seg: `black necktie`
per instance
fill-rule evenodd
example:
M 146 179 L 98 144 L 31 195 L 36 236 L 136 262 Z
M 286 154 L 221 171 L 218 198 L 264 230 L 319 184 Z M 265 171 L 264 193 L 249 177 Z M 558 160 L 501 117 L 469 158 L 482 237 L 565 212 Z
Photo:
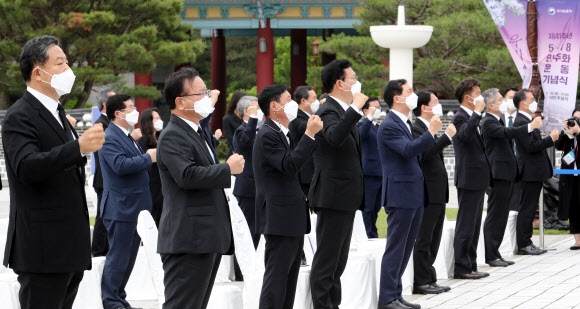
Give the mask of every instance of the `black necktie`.
M 217 158 L 217 154 L 216 154 L 211 142 L 210 142 L 208 137 L 200 126 L 198 126 L 198 128 L 197 132 L 200 136 L 207 144 L 207 145 L 211 150 L 211 154 L 213 158 L 215 164 L 217 164 L 219 162 Z
M 61 104 L 58 104 L 58 105 L 57 109 L 59 114 L 59 118 L 61 119 L 63 130 L 65 131 L 65 135 L 68 141 L 72 139 L 72 132 L 70 131 L 70 127 L 67 119 L 66 116 L 64 109 Z
M 128 137 L 132 142 L 140 153 L 142 153 L 142 152 L 140 148 L 136 142 L 133 138 L 130 133 L 128 133 Z
M 288 142 L 288 146 L 289 144 L 290 149 L 293 149 L 293 141 L 292 136 L 290 132 L 289 131 L 286 135 Z

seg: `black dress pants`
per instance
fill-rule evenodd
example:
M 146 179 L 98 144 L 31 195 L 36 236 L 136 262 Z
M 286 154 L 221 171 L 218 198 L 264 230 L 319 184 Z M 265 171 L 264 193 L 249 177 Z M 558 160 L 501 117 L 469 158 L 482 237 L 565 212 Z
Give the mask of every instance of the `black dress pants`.
M 317 218 L 316 230 L 317 246 L 317 251 L 315 252 L 311 268 L 310 280 L 314 309 L 338 308 L 341 302 L 341 283 L 340 278 L 347 264 L 348 256 L 354 221 L 355 211 L 340 211 L 329 209 L 316 208 Z
M 19 298 L 21 309 L 36 309 L 40 308 L 47 309 L 68 309 L 72 308 L 78 289 L 80 283 L 85 272 L 60 273 L 51 273 L 53 274 L 40 273 L 18 272 L 18 281 L 20 284 Z
M 108 236 L 107 231 L 103 223 L 100 215 L 100 211 L 103 189 L 95 189 L 97 194 L 98 199 L 97 212 L 94 225 L 92 237 L 91 251 L 93 257 L 106 256 L 109 249 L 108 240 Z
M 459 207 L 456 223 L 454 241 L 455 273 L 467 274 L 477 270 L 477 248 L 481 226 L 483 205 L 485 190 L 470 190 L 457 188 L 458 195 Z
M 510 210 L 509 207 L 510 194 L 513 184 L 511 181 L 496 179 L 494 179 L 494 187 L 489 192 L 487 207 L 487 215 L 484 224 L 483 230 L 484 234 L 485 254 L 485 261 L 491 261 L 503 258 L 499 252 L 499 248 L 503 240 Z
M 540 191 L 542 188 L 542 182 L 539 181 L 535 182 L 520 182 L 521 196 L 520 211 L 518 212 L 516 234 L 518 248 L 523 248 L 533 244 L 531 239 L 533 232 L 533 222 L 535 215 L 536 208 L 539 202 Z
M 217 253 L 209 253 L 205 254 L 161 254 L 164 272 L 165 298 L 163 309 L 205 309 L 208 303 L 220 263 L 222 255 Z
M 445 217 L 445 204 L 434 204 L 430 203 L 424 210 L 420 227 L 415 243 L 413 256 L 414 270 L 414 285 L 419 286 L 433 283 L 437 281 L 437 276 L 435 268 L 433 267 L 437 254 L 440 245 Z

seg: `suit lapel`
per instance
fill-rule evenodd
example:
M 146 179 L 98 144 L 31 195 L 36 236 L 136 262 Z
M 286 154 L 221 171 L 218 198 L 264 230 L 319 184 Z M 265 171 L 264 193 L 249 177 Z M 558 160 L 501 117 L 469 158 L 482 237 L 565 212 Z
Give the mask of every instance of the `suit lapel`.
M 187 133 L 197 144 L 198 148 L 202 150 L 206 156 L 209 161 L 210 165 L 213 164 L 214 160 L 211 155 L 206 144 L 205 140 L 188 124 L 177 116 L 173 115 L 171 115 L 171 119 L 170 120 L 177 124 L 179 126 L 183 128 Z
M 265 123 L 269 129 L 270 129 L 276 133 L 276 134 L 279 138 L 281 142 L 285 145 L 286 149 L 290 149 L 290 146 L 286 137 L 283 132 L 274 121 L 269 118 L 268 117 L 265 121 Z
M 137 155 L 141 155 L 141 152 L 137 149 L 135 145 L 128 136 L 124 134 L 124 133 L 117 125 L 113 124 L 112 127 L 112 131 L 119 136 L 120 140 L 125 144 L 126 148 L 130 149 L 132 153 Z
M 401 128 L 405 133 L 407 137 L 411 140 L 413 140 L 411 133 L 405 122 L 397 115 L 393 114 L 393 117 L 395 121 Z
M 52 113 L 35 97 L 27 91 L 24 96 L 24 97 L 33 107 L 39 111 L 39 115 L 44 119 L 58 136 L 59 136 L 63 143 L 69 141 L 70 137 L 67 138 L 65 130 L 63 128 Z M 67 125 L 64 122 L 63 125 Z

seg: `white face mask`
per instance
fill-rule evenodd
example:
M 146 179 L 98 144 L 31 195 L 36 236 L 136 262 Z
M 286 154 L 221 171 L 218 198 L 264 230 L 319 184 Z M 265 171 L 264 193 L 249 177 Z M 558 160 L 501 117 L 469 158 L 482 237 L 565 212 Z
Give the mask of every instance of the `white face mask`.
M 138 122 L 139 118 L 139 113 L 135 108 L 133 111 L 127 114 L 121 112 L 126 115 L 125 119 L 130 126 L 133 126 Z
M 208 96 L 204 96 L 203 98 L 198 101 L 194 102 L 184 98 L 186 101 L 194 103 L 194 108 L 186 108 L 183 110 L 193 110 L 198 114 L 205 118 L 214 111 L 211 100 Z
M 478 100 L 484 101 L 484 99 L 480 94 L 478 97 L 474 98 L 470 96 L 470 98 L 474 99 L 473 100 L 472 104 L 475 106 L 476 105 L 476 101 L 480 101 Z
M 53 75 L 39 68 L 38 69 L 51 76 L 51 80 L 50 84 L 56 91 L 59 96 L 62 96 L 70 93 L 75 81 L 76 77 L 73 72 L 70 68 L 63 72 L 58 74 Z M 49 83 L 43 80 L 41 82 Z
M 436 104 L 438 105 L 433 106 L 431 111 L 435 116 L 442 117 L 443 115 L 442 105 L 440 104 Z
M 259 121 L 263 120 L 264 116 L 264 114 L 261 110 L 261 109 L 258 108 L 257 111 L 257 116 L 256 114 L 258 121 Z
M 298 104 L 294 101 L 292 100 L 284 105 L 284 111 L 289 121 L 290 121 L 294 120 L 297 116 L 298 108 Z
M 515 111 L 517 109 L 514 104 L 513 99 L 508 99 L 507 102 L 507 109 L 511 111 Z
M 538 103 L 535 101 L 533 101 L 529 106 L 529 110 L 533 113 L 537 110 L 538 106 Z
M 351 86 L 351 89 L 349 90 L 344 90 L 346 91 L 350 91 L 352 94 L 353 95 L 357 93 L 360 93 L 362 88 L 362 84 L 357 80 L 355 83 L 355 84 L 352 85 L 345 82 L 342 82 Z
M 163 120 L 158 120 L 153 123 L 153 124 L 156 131 L 161 131 L 163 128 Z
M 406 97 L 402 96 L 398 96 L 405 98 L 405 103 L 409 109 L 413 110 L 414 109 L 417 107 L 418 96 L 414 93 L 412 93 L 412 94 Z
M 502 113 L 506 113 L 508 108 L 508 104 L 507 101 L 503 101 L 500 105 L 499 107 L 499 111 Z
M 376 109 L 373 115 L 373 119 L 379 119 L 381 116 L 381 109 L 379 108 L 377 109 Z
M 320 106 L 320 104 L 319 100 L 315 100 L 317 101 L 312 102 L 310 106 L 312 113 L 316 113 Z

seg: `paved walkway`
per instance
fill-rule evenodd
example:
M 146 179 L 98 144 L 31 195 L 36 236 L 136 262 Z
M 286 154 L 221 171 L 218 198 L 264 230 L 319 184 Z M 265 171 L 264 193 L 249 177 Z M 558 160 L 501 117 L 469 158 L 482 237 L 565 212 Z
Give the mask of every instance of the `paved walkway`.
M 440 308 L 444 309 L 463 308 L 475 309 L 480 308 L 491 308 L 495 309 L 510 308 L 556 308 L 560 309 L 571 308 L 580 308 L 580 251 L 569 251 L 574 239 L 569 235 L 547 235 L 545 239 L 546 246 L 555 249 L 541 256 L 515 256 L 508 258 L 514 260 L 517 264 L 504 268 L 497 268 L 483 267 L 479 269 L 490 273 L 489 277 L 477 280 L 440 280 L 438 284 L 451 286 L 452 291 L 437 295 L 418 295 L 406 296 L 407 300 L 420 304 L 424 308 Z M 9 210 L 9 195 L 8 188 L 4 188 L 0 193 L 0 218 L 8 218 Z M 157 301 L 132 301 L 132 306 L 148 309 L 158 309 Z M 457 207 L 456 191 L 453 186 L 450 191 L 450 203 L 447 207 Z M 533 236 L 533 242 L 538 244 L 538 236 Z M 92 216 L 95 213 L 91 205 L 89 209 Z

